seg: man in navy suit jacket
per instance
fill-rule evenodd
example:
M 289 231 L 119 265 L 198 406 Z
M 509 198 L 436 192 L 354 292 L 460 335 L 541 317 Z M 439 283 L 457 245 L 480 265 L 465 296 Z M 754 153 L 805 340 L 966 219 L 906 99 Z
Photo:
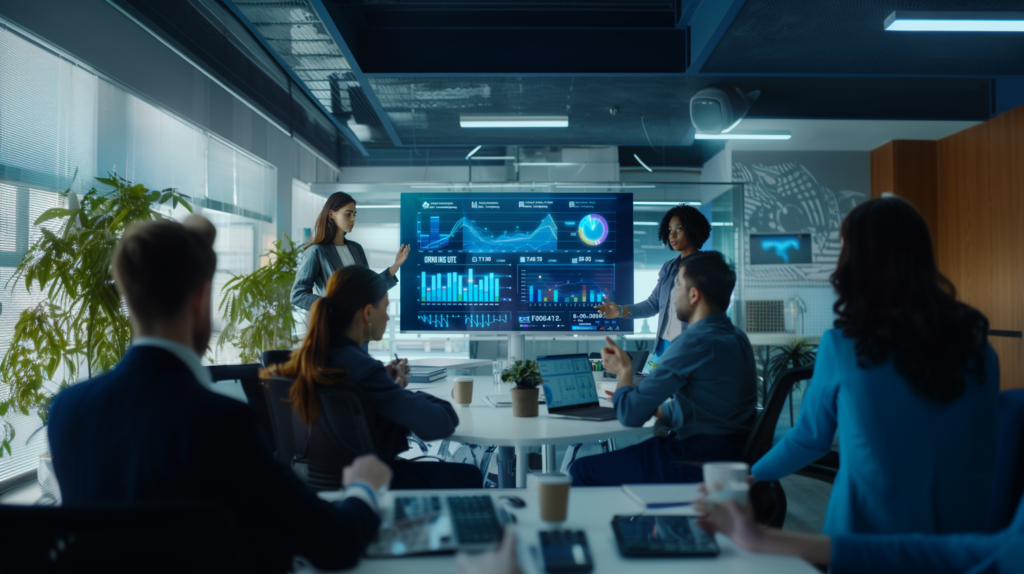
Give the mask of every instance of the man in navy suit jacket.
M 52 403 L 48 435 L 54 466 L 65 505 L 185 499 L 211 502 L 224 508 L 237 523 L 253 570 L 282 572 L 291 568 L 293 556 L 302 555 L 322 570 L 354 566 L 379 529 L 375 492 L 390 481 L 390 469 L 373 456 L 363 457 L 343 472 L 348 498 L 333 504 L 320 500 L 289 468 L 276 462 L 249 406 L 209 390 L 210 377 L 199 361 L 210 340 L 211 283 L 217 260 L 212 248 L 215 231 L 210 222 L 194 214 L 183 225 L 172 221 L 144 222 L 127 229 L 114 254 L 114 277 L 118 290 L 126 298 L 136 337 L 124 358 L 112 371 L 66 389 Z

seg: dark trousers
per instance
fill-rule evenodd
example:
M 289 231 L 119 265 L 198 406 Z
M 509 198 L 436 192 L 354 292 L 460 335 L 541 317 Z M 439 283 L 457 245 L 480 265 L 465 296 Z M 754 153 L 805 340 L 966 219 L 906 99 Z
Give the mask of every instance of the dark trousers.
M 575 486 L 617 486 L 625 484 L 692 483 L 703 481 L 701 463 L 711 461 L 738 461 L 745 437 L 732 437 L 700 435 L 683 440 L 677 440 L 672 438 L 654 437 L 636 445 L 619 450 L 576 460 L 568 469 Z
M 449 462 L 413 461 L 403 459 L 396 459 L 388 463 L 393 472 L 393 476 L 390 488 L 394 490 L 437 489 L 467 489 L 483 487 L 483 477 L 481 472 L 475 465 Z

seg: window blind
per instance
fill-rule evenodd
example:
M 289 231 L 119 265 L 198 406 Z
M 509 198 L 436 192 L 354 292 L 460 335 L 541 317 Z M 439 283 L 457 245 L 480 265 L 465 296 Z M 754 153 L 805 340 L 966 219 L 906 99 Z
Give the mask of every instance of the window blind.
M 253 271 L 267 236 L 273 234 L 273 208 L 276 203 L 276 167 L 163 110 L 70 57 L 0 19 L 0 306 L 0 356 L 7 351 L 13 337 L 13 328 L 22 311 L 33 307 L 43 299 L 39 291 L 26 292 L 24 282 L 8 283 L 26 250 L 42 233 L 32 222 L 46 209 L 66 205 L 66 200 L 55 192 L 70 188 L 79 193 L 101 185 L 92 178 L 114 171 L 129 180 L 157 190 L 172 187 L 189 196 L 217 228 L 218 267 L 214 282 L 214 342 L 222 324 L 216 308 L 221 299 L 220 288 L 234 275 Z M 30 471 L 38 465 L 38 455 L 47 450 L 45 430 L 24 443 L 41 422 L 33 412 L 28 416 L 8 417 L 17 429 L 11 455 L 0 457 L 0 481 Z M 219 363 L 238 362 L 238 350 L 227 348 L 216 357 Z M 186 216 L 185 209 L 162 208 L 164 212 L 177 218 Z M 60 223 L 55 219 L 43 225 L 57 231 Z M 0 384 L 0 396 L 9 391 Z

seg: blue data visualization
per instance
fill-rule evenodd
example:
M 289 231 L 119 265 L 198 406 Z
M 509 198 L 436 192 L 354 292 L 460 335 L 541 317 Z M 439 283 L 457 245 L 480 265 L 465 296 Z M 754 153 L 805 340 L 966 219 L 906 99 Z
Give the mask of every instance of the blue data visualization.
M 609 300 L 632 300 L 632 193 L 557 194 L 537 193 L 437 193 L 408 193 L 402 195 L 401 236 L 412 248 L 408 261 L 403 265 L 401 287 L 401 327 L 403 331 L 603 331 L 632 330 L 631 320 L 608 320 L 593 311 L 594 306 Z
M 750 234 L 750 261 L 751 265 L 770 264 L 782 265 L 803 264 L 812 264 L 812 242 L 810 234 Z

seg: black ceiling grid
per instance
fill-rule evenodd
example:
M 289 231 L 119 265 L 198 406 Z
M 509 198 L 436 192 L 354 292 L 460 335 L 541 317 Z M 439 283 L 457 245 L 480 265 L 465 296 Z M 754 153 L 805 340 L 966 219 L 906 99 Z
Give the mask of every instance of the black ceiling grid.
M 918 33 L 885 31 L 883 21 L 895 10 L 919 11 L 1020 11 L 1024 6 L 1022 0 L 853 0 L 836 1 L 814 0 L 747 0 L 701 70 L 702 74 L 786 74 L 992 76 L 1024 74 L 1024 35 L 1003 33 Z

